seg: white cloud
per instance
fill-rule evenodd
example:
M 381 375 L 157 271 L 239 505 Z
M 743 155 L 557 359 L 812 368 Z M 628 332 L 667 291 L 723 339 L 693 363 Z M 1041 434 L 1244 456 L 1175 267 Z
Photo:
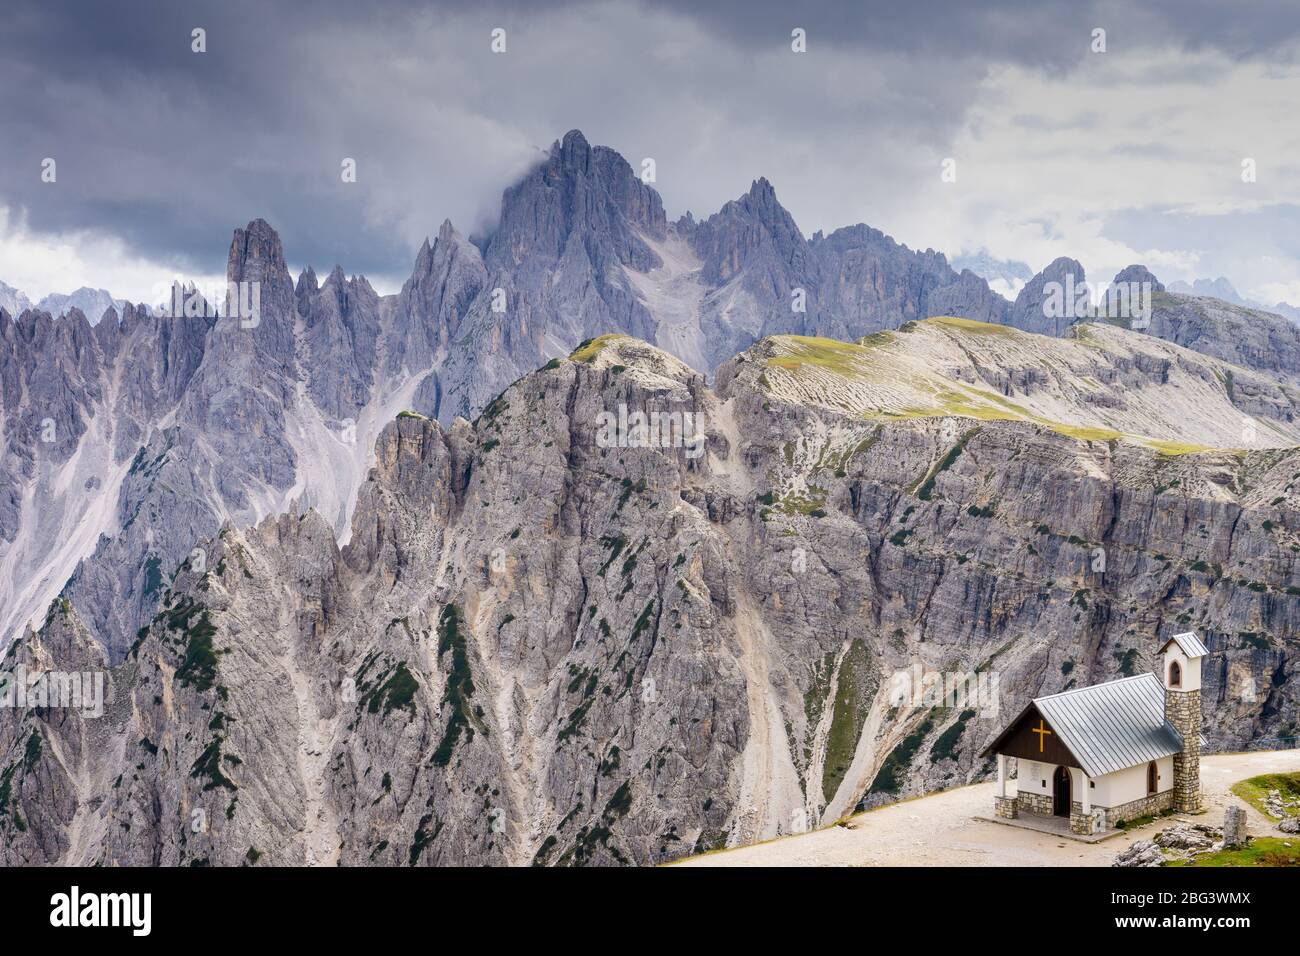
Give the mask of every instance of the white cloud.
M 34 304 L 53 292 L 66 294 L 82 287 L 108 290 L 115 298 L 154 305 L 166 298 L 165 291 L 176 280 L 204 289 L 225 287 L 224 263 L 214 263 L 221 271 L 198 272 L 180 269 L 136 255 L 118 238 L 90 231 L 54 235 L 34 234 L 5 207 L 0 207 L 0 280 L 26 294 Z M 367 275 L 367 279 L 379 295 L 393 294 L 399 291 L 406 277 L 396 274 Z M 295 281 L 303 267 L 290 262 L 287 267 Z
M 80 287 L 104 288 L 116 297 L 135 302 L 152 302 L 152 291 L 164 287 L 175 277 L 202 286 L 224 281 L 224 272 L 201 274 L 177 271 L 163 264 L 146 260 L 131 252 L 123 241 L 115 237 L 89 231 L 54 235 L 35 234 L 6 207 L 0 207 L 0 280 L 22 291 L 35 303 L 50 293 L 69 293 Z
M 988 280 L 988 285 L 993 292 L 1013 302 L 1026 283 L 1022 280 L 1016 279 L 993 278 Z
M 1300 306 L 1300 279 L 1287 282 L 1273 282 L 1254 287 L 1248 293 L 1249 297 L 1268 306 L 1281 302 Z
M 1136 211 L 1136 215 L 1222 216 L 1264 210 L 1295 199 L 1293 156 L 1300 154 L 1300 125 L 1277 121 L 1293 110 L 1300 73 L 1296 66 L 1233 61 L 1216 52 L 1148 48 L 1096 56 L 1075 70 L 1055 77 L 1014 65 L 991 69 L 949 150 L 959 164 L 956 184 L 933 184 L 903 197 L 913 208 L 897 213 L 899 237 L 936 237 L 955 251 L 985 249 L 994 257 L 1024 260 L 1037 270 L 1060 255 L 1080 260 L 1093 278 L 1104 282 L 1126 265 L 1141 261 L 1167 281 L 1223 272 L 1225 242 L 1205 242 L 1201 248 L 1151 246 L 1108 227 L 1107 220 L 1118 211 Z M 1233 259 L 1250 262 L 1269 249 L 1268 237 L 1233 234 Z M 1260 173 L 1256 183 L 1241 182 L 1241 158 L 1255 158 Z M 1294 270 L 1295 263 L 1273 262 L 1273 267 Z M 1243 287 L 1253 280 L 1238 274 Z

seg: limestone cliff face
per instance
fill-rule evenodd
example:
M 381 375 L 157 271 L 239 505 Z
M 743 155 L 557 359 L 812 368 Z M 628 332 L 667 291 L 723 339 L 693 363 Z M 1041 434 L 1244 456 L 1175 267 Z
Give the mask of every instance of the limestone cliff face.
M 1300 632 L 1300 468 L 1294 394 L 1251 373 L 1140 334 L 1098 326 L 1035 353 L 1039 339 L 998 326 L 931 320 L 854 345 L 794 337 L 768 338 L 722 367 L 714 389 L 680 360 L 630 337 L 604 336 L 512 384 L 472 423 L 401 414 L 383 429 L 341 548 L 329 521 L 310 508 L 223 530 L 204 544 L 204 562 L 167 567 L 159 610 L 108 678 L 106 712 L 0 710 L 0 863 L 643 864 L 828 823 L 854 806 L 968 781 L 989 771 L 976 755 L 1008 715 L 1031 697 L 1150 668 L 1161 639 L 1192 627 L 1208 642 L 1203 699 L 1212 750 L 1293 729 L 1300 716 L 1296 634 Z M 0 666 L 102 667 L 103 655 L 71 605 L 55 602 L 41 630 L 17 643 Z M 977 707 L 896 696 L 900 675 L 977 673 L 996 679 Z M 1241 414 L 1223 371 L 1259 395 L 1260 448 L 1237 451 L 1220 423 Z

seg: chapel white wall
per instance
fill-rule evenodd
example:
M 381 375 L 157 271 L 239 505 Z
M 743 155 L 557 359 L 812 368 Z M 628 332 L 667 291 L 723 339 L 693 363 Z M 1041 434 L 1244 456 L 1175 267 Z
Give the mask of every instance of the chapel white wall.
M 1107 808 L 1120 806 L 1147 796 L 1147 764 L 1142 764 L 1094 778 L 1095 786 L 1089 792 L 1090 806 Z M 1055 765 L 1021 759 L 1017 759 L 1016 778 L 1007 781 L 1007 794 L 1012 797 L 1021 792 L 1054 796 L 1054 783 Z M 1159 776 L 1157 792 L 1169 791 L 1173 786 L 1173 757 L 1165 757 L 1156 761 Z M 1083 803 L 1084 775 L 1079 768 L 1069 768 L 1071 775 L 1071 800 Z M 1047 787 L 1042 786 L 1042 780 L 1047 780 Z
M 1115 807 L 1147 797 L 1147 764 L 1144 763 L 1095 778 L 1096 785 L 1091 791 L 1091 802 L 1094 806 Z M 1173 757 L 1165 757 L 1156 761 L 1158 774 L 1157 793 L 1173 789 Z
M 1036 793 L 1050 796 L 1053 791 L 1053 776 L 1056 766 L 1046 763 L 1042 763 L 1021 758 L 1016 758 L 1016 776 L 1014 780 L 1009 780 L 1007 791 L 1009 796 L 1014 796 L 1018 793 Z M 1045 788 L 1041 783 L 1044 778 L 1048 782 Z

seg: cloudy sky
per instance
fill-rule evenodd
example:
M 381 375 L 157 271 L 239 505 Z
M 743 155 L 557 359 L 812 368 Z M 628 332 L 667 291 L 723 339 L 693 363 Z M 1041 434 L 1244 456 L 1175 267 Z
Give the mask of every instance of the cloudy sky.
M 502 190 L 571 127 L 639 162 L 653 157 L 668 214 L 707 215 L 765 175 L 806 234 L 864 221 L 915 247 L 1028 263 L 1035 271 L 1060 254 L 1075 257 L 1101 282 L 1132 261 L 1146 263 L 1165 281 L 1224 275 L 1252 299 L 1300 303 L 1300 7 L 1293 2 L 1091 2 L 1076 0 L 981 2 L 612 2 L 323 2 L 295 5 L 233 0 L 114 3 L 8 0 L 0 41 L 0 279 L 34 298 L 88 284 L 136 300 L 175 274 L 209 280 L 223 272 L 232 229 L 260 215 L 281 231 L 290 264 L 367 274 L 381 291 L 394 291 L 409 272 L 417 245 L 448 217 L 465 233 L 491 230 Z M 340 181 L 343 158 L 356 159 L 357 183 Z M 793 29 L 806 30 L 807 53 L 791 51 Z M 193 29 L 205 29 L 207 52 L 192 52 Z M 506 53 L 490 49 L 495 28 L 506 30 Z M 55 159 L 57 181 L 41 182 L 44 159 Z M 955 160 L 956 182 L 941 181 L 944 160 Z M 1105 29 L 1105 52 L 1092 52 L 1097 28 Z M 1255 182 L 1242 182 L 1245 160 L 1254 160 Z

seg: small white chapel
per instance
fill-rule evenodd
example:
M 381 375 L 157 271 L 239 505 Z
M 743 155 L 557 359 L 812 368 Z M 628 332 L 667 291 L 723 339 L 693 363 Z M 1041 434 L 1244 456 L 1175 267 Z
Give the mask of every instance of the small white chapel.
M 1143 674 L 1034 699 L 982 752 L 997 757 L 996 817 L 1014 820 L 1022 814 L 1068 818 L 1069 830 L 1077 834 L 1100 834 L 1122 822 L 1172 809 L 1189 813 L 1200 809 L 1199 757 L 1205 741 L 1201 734 L 1201 663 L 1208 650 L 1193 632 L 1171 636 L 1158 648 L 1162 675 Z M 1017 775 L 1008 780 L 1008 758 L 1016 758 Z

